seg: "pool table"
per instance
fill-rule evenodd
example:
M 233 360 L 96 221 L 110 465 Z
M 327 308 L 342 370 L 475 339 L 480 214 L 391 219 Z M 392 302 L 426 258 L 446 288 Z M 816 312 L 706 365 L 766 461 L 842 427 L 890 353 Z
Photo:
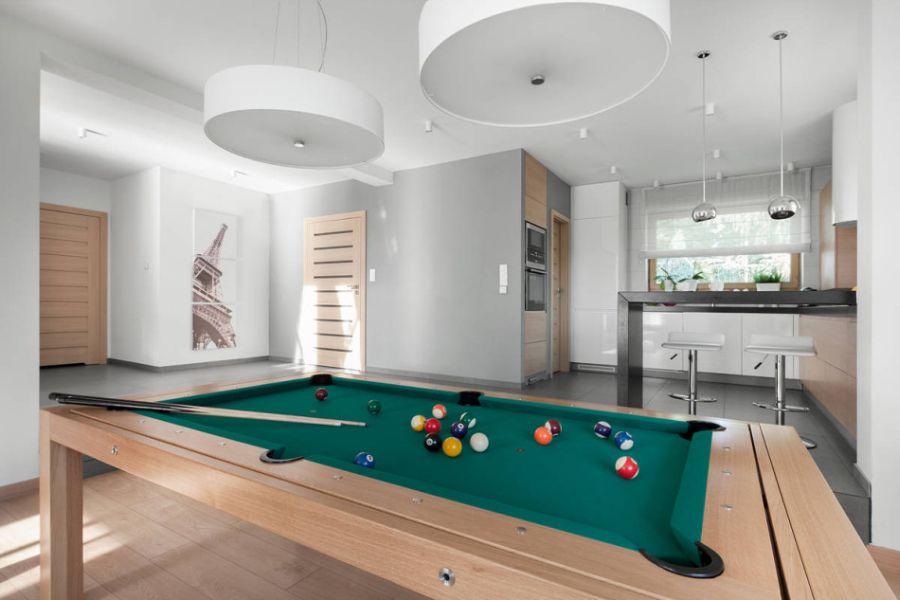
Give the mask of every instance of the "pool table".
M 639 410 L 325 373 L 207 388 L 152 399 L 189 405 L 364 422 L 366 427 L 338 427 L 202 415 L 59 406 L 42 412 L 42 583 L 46 598 L 76 598 L 81 587 L 80 454 L 86 454 L 429 596 L 441 598 L 774 598 L 840 590 L 880 598 L 879 574 L 792 429 L 723 420 L 697 420 Z M 440 435 L 449 438 L 450 424 L 466 411 L 478 418 L 457 458 L 425 450 L 423 433 L 410 426 L 413 415 L 430 416 L 435 403 L 447 408 Z M 836 530 L 832 540 L 841 544 L 841 568 L 822 567 L 802 550 L 831 540 L 803 513 L 820 505 Z M 594 434 L 594 424 L 601 420 L 632 435 L 635 445 L 626 451 Z M 562 432 L 547 445 L 536 444 L 533 433 L 549 419 L 559 420 Z M 613 466 L 622 455 L 635 459 L 641 468 L 634 480 L 620 477 Z M 488 450 L 476 453 L 466 442 L 477 431 L 489 436 Z M 374 467 L 357 465 L 353 460 L 360 451 L 374 456 Z M 860 589 L 859 573 L 875 578 Z M 381 404 L 376 415 L 368 410 L 371 399 Z M 315 398 L 319 388 L 327 390 L 327 399 Z M 784 460 L 793 470 L 780 474 Z

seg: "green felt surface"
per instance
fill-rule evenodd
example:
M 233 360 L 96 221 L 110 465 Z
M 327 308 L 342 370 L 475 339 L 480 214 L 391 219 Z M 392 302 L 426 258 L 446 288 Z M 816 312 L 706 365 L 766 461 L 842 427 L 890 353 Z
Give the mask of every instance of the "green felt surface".
M 180 399 L 176 402 L 238 409 L 365 421 L 369 427 L 329 427 L 191 415 L 146 414 L 150 416 L 277 451 L 282 459 L 297 456 L 424 492 L 635 550 L 643 548 L 656 557 L 684 564 L 697 564 L 698 556 L 692 542 L 700 539 L 712 432 L 697 432 L 689 442 L 678 434 L 687 430 L 685 422 L 520 401 L 482 397 L 480 407 L 458 407 L 455 393 L 411 387 L 335 378 L 326 401 L 317 401 L 309 378 Z M 413 431 L 408 423 L 416 413 L 428 417 L 435 402 L 445 403 L 450 413 L 442 423 L 442 437 L 449 435 L 450 424 L 466 409 L 477 415 L 476 431 L 485 433 L 491 441 L 488 451 L 478 454 L 469 447 L 467 435 L 462 454 L 456 458 L 426 451 L 422 443 L 425 434 Z M 635 445 L 629 452 L 619 451 L 611 440 L 601 440 L 592 433 L 597 420 L 609 421 L 615 432 L 624 429 L 634 435 Z M 540 446 L 533 441 L 533 430 L 552 416 L 562 423 L 562 434 L 548 446 Z M 641 465 L 638 478 L 627 482 L 613 471 L 617 458 L 627 453 Z M 373 470 L 352 464 L 360 450 L 373 454 L 377 463 Z M 381 401 L 381 414 L 372 417 L 365 406 L 370 399 Z

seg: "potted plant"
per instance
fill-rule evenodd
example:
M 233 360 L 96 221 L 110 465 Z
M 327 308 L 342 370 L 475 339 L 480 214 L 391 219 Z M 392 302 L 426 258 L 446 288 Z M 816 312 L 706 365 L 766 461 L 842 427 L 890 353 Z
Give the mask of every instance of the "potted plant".
M 661 288 L 665 291 L 670 292 L 674 289 L 677 283 L 673 277 L 666 269 L 661 267 L 660 270 L 663 274 L 656 277 L 656 281 L 660 288 Z
M 705 280 L 705 274 L 701 271 L 696 271 L 691 278 L 684 278 L 677 283 L 676 288 L 679 291 L 696 291 L 700 281 Z
M 753 277 L 757 291 L 780 291 L 781 287 L 782 275 L 776 270 L 757 272 Z

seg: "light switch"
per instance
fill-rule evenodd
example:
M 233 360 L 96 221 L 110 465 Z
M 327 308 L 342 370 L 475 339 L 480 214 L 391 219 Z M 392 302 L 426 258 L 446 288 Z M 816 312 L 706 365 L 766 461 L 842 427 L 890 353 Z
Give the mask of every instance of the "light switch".
M 503 295 L 507 294 L 508 288 L 508 286 L 501 285 L 500 287 L 499 285 L 499 294 Z
M 376 276 L 375 269 L 370 267 L 369 272 L 369 282 L 375 282 L 376 280 Z
M 499 264 L 499 287 L 504 288 L 508 286 L 508 264 Z M 507 293 L 503 289 L 500 293 Z

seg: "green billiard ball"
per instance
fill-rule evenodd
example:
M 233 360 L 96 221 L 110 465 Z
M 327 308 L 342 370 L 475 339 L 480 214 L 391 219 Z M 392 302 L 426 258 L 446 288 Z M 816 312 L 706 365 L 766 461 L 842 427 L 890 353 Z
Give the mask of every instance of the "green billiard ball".
M 367 409 L 370 414 L 375 415 L 379 414 L 381 411 L 381 403 L 378 401 L 373 399 L 368 401 L 367 405 Z
M 465 424 L 468 429 L 472 429 L 476 426 L 477 420 L 476 416 L 470 412 L 463 412 L 461 416 L 459 417 L 459 421 Z

